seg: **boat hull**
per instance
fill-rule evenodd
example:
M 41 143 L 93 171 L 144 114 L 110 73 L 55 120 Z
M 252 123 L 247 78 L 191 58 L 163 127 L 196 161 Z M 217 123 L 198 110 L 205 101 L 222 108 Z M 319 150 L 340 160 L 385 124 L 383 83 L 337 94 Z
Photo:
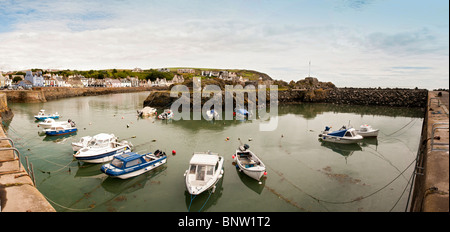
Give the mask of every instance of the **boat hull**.
M 81 149 L 75 154 L 73 155 L 75 159 L 88 163 L 103 163 L 111 161 L 114 157 L 115 156 L 123 154 L 129 152 L 131 152 L 131 148 L 128 146 L 121 146 L 116 148 L 110 149 L 104 152 L 101 152 L 93 154 L 82 154 L 80 153 Z
M 357 143 L 362 141 L 362 135 L 361 138 L 346 138 L 334 136 L 324 135 L 323 134 L 321 138 L 322 140 L 322 141 L 335 143 L 344 144 L 350 144 Z
M 46 135 L 53 136 L 63 135 L 73 133 L 77 131 L 77 128 L 72 128 L 70 129 L 60 130 L 54 131 L 46 130 L 45 133 Z
M 49 118 L 54 119 L 59 119 L 60 116 L 34 116 L 36 120 L 38 120 L 42 121 Z
M 364 137 L 376 137 L 378 136 L 378 132 L 380 131 L 376 130 L 375 131 L 365 132 L 363 132 L 357 131 L 358 134 Z
M 122 169 L 116 168 L 109 164 L 103 165 L 101 169 L 101 171 L 109 176 L 122 179 L 126 179 L 134 177 L 150 171 L 166 163 L 167 161 L 167 157 L 165 156 L 163 157 L 158 159 L 138 166 Z

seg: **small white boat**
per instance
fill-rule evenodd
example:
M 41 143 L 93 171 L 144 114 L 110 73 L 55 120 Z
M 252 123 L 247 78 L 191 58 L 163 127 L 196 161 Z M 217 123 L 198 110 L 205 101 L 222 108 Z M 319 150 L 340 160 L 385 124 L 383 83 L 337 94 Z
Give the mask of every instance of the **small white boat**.
M 132 152 L 125 153 L 114 157 L 111 163 L 106 164 L 101 167 L 101 171 L 106 174 L 112 177 L 116 177 L 122 179 L 126 179 L 137 176 L 154 169 L 166 163 L 167 157 L 165 153 L 158 150 L 153 154 L 149 153 L 142 155 Z
M 205 119 L 210 120 L 214 119 L 216 120 L 220 118 L 218 117 L 220 117 L 218 112 L 213 109 L 206 111 L 206 114 L 207 118 Z
M 82 137 L 78 142 L 72 142 L 72 147 L 73 151 L 77 151 L 84 147 L 85 147 L 89 144 L 87 143 L 93 138 L 90 136 L 86 136 Z
M 190 160 L 189 169 L 184 173 L 186 187 L 188 191 L 191 195 L 198 195 L 211 188 L 214 193 L 215 187 L 217 183 L 223 176 L 223 166 L 224 158 L 216 153 L 206 152 L 208 153 L 195 152 Z
M 38 123 L 38 127 L 42 127 L 44 129 L 48 129 L 53 126 L 65 124 L 70 123 L 65 121 L 59 122 L 56 121 L 52 118 L 48 118 L 46 119 L 42 122 L 40 122 Z
M 356 130 L 353 128 L 346 129 L 345 125 L 340 129 L 336 131 L 330 131 L 330 127 L 326 126 L 325 130 L 320 134 L 319 135 L 322 141 L 337 143 L 347 144 L 360 142 L 363 138 L 361 135 L 357 134 Z
M 55 112 L 54 114 L 47 114 L 46 116 L 45 111 L 46 110 L 41 109 L 38 113 L 38 114 L 34 116 L 37 120 L 44 120 L 48 118 L 58 119 L 61 116 L 57 113 L 59 112 Z
M 253 152 L 248 149 L 250 147 L 246 144 L 243 144 L 245 145 L 239 147 L 236 151 L 235 155 L 233 155 L 233 158 L 236 163 L 236 167 L 237 167 L 247 175 L 252 178 L 259 181 L 263 175 L 267 175 L 266 168 L 264 164 Z
M 123 154 L 131 151 L 132 144 L 126 141 L 118 142 L 117 138 L 112 134 L 101 133 L 101 134 L 96 135 L 89 141 L 88 145 L 84 147 L 79 150 L 73 155 L 75 159 L 89 163 L 101 163 L 108 162 L 112 160 L 114 156 Z
M 173 118 L 174 114 L 173 113 L 170 109 L 165 109 L 167 110 L 163 110 L 165 111 L 159 115 L 158 116 L 159 119 L 169 119 Z
M 359 130 L 356 130 L 356 132 L 360 135 L 364 137 L 377 137 L 378 135 L 379 129 L 373 129 L 370 125 L 364 124 L 366 125 L 361 125 Z
M 137 110 L 138 116 L 145 117 L 147 117 L 155 115 L 157 112 L 158 111 L 154 108 L 152 108 L 147 106 L 145 107 L 141 110 Z
M 64 124 L 57 123 L 52 125 L 50 128 L 46 129 L 44 129 L 45 134 L 51 136 L 55 136 L 68 134 L 73 133 L 77 131 L 77 128 L 74 121 L 71 121 L 69 118 L 68 123 Z

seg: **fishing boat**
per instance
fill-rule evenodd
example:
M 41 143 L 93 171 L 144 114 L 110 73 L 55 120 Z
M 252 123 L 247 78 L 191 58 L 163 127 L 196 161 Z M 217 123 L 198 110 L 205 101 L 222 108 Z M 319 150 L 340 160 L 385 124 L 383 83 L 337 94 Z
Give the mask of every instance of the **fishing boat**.
M 158 116 L 159 119 L 169 119 L 173 118 L 174 114 L 172 113 L 174 112 L 169 109 L 165 109 L 167 110 L 163 110 L 165 111 L 159 115 Z
M 206 116 L 207 118 L 205 119 L 210 120 L 215 119 L 215 120 L 219 119 L 219 113 L 213 109 L 206 111 Z
M 38 114 L 34 116 L 37 120 L 44 120 L 48 118 L 57 119 L 61 116 L 56 112 L 53 114 L 47 114 L 46 116 L 45 111 L 46 110 L 41 109 L 38 113 Z
M 156 150 L 153 154 L 149 153 L 141 155 L 133 152 L 130 152 L 115 156 L 111 162 L 102 166 L 101 171 L 109 176 L 118 178 L 122 179 L 126 179 L 137 176 L 154 169 L 166 163 L 167 157 L 165 153 L 160 151 L 161 150 Z
M 55 136 L 68 134 L 73 133 L 77 131 L 77 126 L 76 128 L 75 122 L 69 119 L 68 122 L 69 123 L 64 124 L 56 123 L 58 124 L 53 124 L 50 128 L 46 129 L 44 129 L 45 134 L 51 136 Z
M 361 125 L 359 130 L 356 130 L 357 133 L 363 137 L 377 137 L 378 135 L 379 129 L 373 129 L 370 125 L 364 124 L 366 125 Z
M 244 145 L 239 147 L 236 151 L 232 158 L 233 158 L 236 163 L 236 167 L 237 167 L 244 173 L 250 177 L 254 179 L 259 181 L 260 180 L 262 176 L 267 174 L 265 165 L 264 164 L 259 158 L 259 157 L 250 150 L 249 149 L 249 145 L 245 144 Z
M 195 152 L 192 157 L 189 164 L 189 169 L 184 173 L 186 187 L 188 191 L 191 195 L 198 195 L 211 188 L 214 193 L 217 182 L 223 177 L 223 166 L 224 158 L 216 153 L 206 152 Z
M 337 143 L 347 144 L 360 142 L 363 138 L 361 135 L 357 134 L 356 130 L 354 128 L 350 128 L 348 129 L 344 126 L 338 130 L 336 131 L 330 131 L 331 127 L 326 126 L 325 130 L 320 134 L 319 135 L 322 141 Z
M 72 147 L 73 151 L 77 151 L 84 147 L 88 145 L 89 141 L 93 138 L 90 136 L 86 136 L 82 137 L 78 142 L 72 142 Z
M 89 163 L 101 163 L 108 162 L 112 160 L 114 156 L 120 155 L 131 151 L 132 144 L 126 141 L 119 142 L 116 136 L 112 134 L 101 133 L 93 137 L 86 146 L 80 149 L 73 155 L 75 159 Z
M 56 121 L 52 118 L 48 118 L 43 121 L 38 123 L 38 127 L 42 127 L 44 129 L 48 129 L 53 126 L 55 126 L 61 124 L 65 124 L 69 123 L 65 121 L 61 122 L 58 122 Z

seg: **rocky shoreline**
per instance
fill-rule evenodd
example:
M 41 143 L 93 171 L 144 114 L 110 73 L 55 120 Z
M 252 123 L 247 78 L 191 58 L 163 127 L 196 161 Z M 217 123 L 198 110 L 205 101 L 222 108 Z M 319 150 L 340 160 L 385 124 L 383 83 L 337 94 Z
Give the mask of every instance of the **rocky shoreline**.
M 337 104 L 360 105 L 402 107 L 421 108 L 425 108 L 427 103 L 428 90 L 424 89 L 374 88 L 337 88 L 331 83 L 327 83 L 319 82 L 315 77 L 296 82 L 300 84 L 278 85 L 278 100 L 279 104 L 293 104 L 305 102 L 310 103 L 328 103 Z M 170 91 L 152 91 L 142 105 L 159 108 L 168 107 L 179 98 L 170 97 Z M 268 104 L 270 99 L 270 92 L 266 91 L 266 99 L 257 99 L 255 103 L 262 100 Z M 220 87 L 224 94 L 224 82 L 215 84 Z M 209 97 L 202 97 L 202 104 L 209 100 Z M 192 106 L 193 95 L 191 90 L 190 97 L 190 102 Z M 245 96 L 244 102 L 246 103 L 250 100 Z M 223 95 L 221 101 L 225 103 Z

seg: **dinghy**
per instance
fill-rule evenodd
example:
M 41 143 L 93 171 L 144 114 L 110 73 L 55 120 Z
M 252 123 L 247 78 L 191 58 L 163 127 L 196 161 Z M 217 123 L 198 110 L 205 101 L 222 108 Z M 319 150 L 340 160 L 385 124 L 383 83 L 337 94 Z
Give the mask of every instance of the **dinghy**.
M 213 109 L 206 111 L 206 116 L 207 118 L 205 119 L 210 120 L 215 119 L 215 120 L 219 119 L 219 115 L 218 112 Z
M 109 176 L 118 178 L 122 179 L 126 179 L 140 175 L 156 168 L 166 163 L 167 157 L 165 153 L 158 150 L 156 150 L 155 153 L 149 153 L 141 155 L 133 152 L 130 152 L 115 156 L 111 162 L 102 166 L 101 171 Z
M 216 184 L 223 176 L 223 166 L 224 158 L 216 153 L 206 152 L 208 153 L 200 152 L 195 152 L 192 157 L 189 164 L 189 169 L 184 173 L 186 187 L 188 191 L 191 195 L 198 195 L 210 189 L 214 192 Z
M 236 163 L 236 167 L 237 167 L 243 172 L 250 177 L 254 179 L 259 181 L 263 175 L 267 174 L 266 172 L 266 168 L 264 164 L 252 151 L 248 149 L 249 145 L 245 144 L 244 145 L 239 147 L 236 151 L 235 155 L 232 157 Z

